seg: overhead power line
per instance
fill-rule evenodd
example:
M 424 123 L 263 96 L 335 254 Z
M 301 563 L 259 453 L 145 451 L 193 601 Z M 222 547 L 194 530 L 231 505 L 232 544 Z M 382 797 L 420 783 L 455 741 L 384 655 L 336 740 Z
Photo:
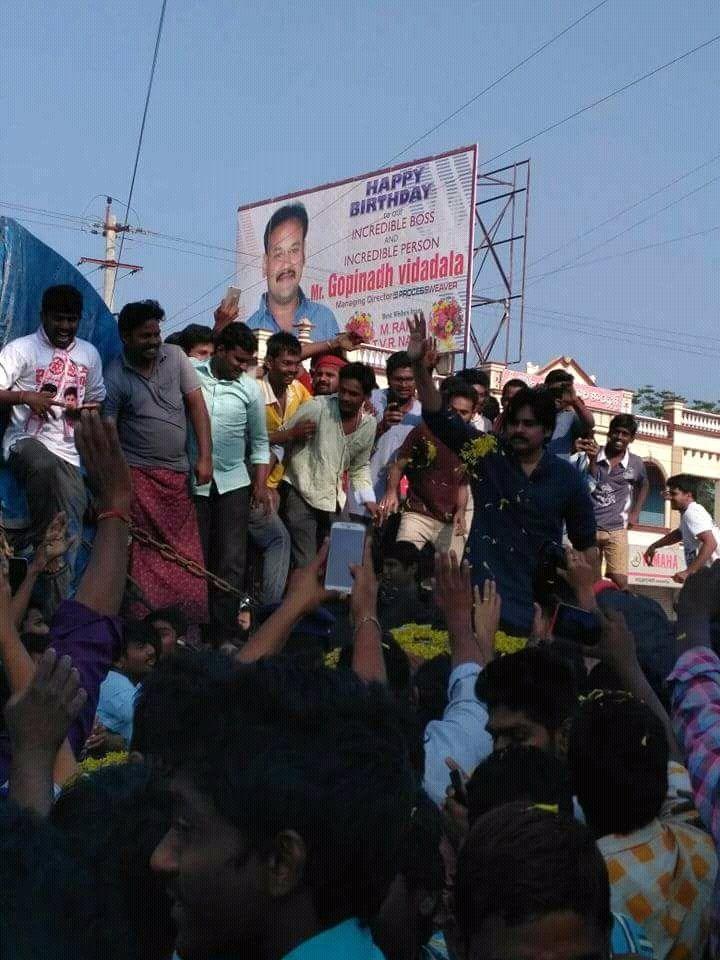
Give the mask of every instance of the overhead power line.
M 661 187 L 653 191 L 597 224 L 593 225 L 554 249 L 533 260 L 527 267 L 530 268 L 559 252 L 569 246 L 578 242 L 594 232 L 622 217 L 622 216 L 702 169 L 720 160 L 720 152 L 703 163 L 676 177 Z
M 588 262 L 597 262 L 595 261 L 584 261 L 585 257 L 610 243 L 683 201 L 716 182 L 720 180 L 720 174 L 691 190 L 655 211 L 636 221 L 617 233 L 590 248 L 559 267 L 541 274 L 531 275 L 528 279 L 528 286 L 534 282 L 569 268 L 581 261 Z
M 687 51 L 664 63 L 590 103 L 559 120 L 554 122 L 532 135 L 525 138 L 485 161 L 486 165 L 494 162 L 512 151 L 533 141 L 571 120 L 608 101 L 645 80 L 682 61 L 703 49 L 720 40 L 720 33 Z
M 643 346 L 647 353 L 655 349 L 662 351 L 701 357 L 707 359 L 720 359 L 720 352 L 715 353 L 711 351 L 690 349 L 684 346 L 679 335 L 677 343 L 666 346 L 660 344 L 656 345 L 654 341 L 634 339 L 625 334 L 599 330 L 594 328 L 577 325 L 572 326 L 534 320 L 526 317 L 526 322 L 532 325 L 560 331 L 566 333 L 581 334 L 583 338 L 588 337 L 599 339 L 612 343 L 625 343 L 637 346 Z
M 155 45 L 140 129 L 130 185 L 126 207 L 125 221 L 127 221 L 131 207 L 135 183 L 142 146 L 149 105 L 157 62 L 160 43 L 163 29 L 167 0 L 162 0 L 161 12 L 158 25 Z M 125 232 L 120 233 L 120 240 L 117 258 L 118 262 L 122 259 L 122 254 Z M 110 300 L 114 295 L 115 288 L 117 281 L 117 272 L 113 277 L 113 285 Z
M 453 119 L 463 111 L 546 49 L 606 4 L 608 0 L 602 0 L 581 16 L 543 43 L 511 68 L 494 80 L 484 88 L 407 145 L 387 161 L 386 165 L 393 162 L 404 154 L 410 149 L 435 132 L 446 123 Z

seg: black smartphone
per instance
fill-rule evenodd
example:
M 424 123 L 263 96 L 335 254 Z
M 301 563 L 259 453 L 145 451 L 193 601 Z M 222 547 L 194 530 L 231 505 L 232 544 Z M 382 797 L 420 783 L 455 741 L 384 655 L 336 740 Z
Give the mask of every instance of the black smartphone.
M 556 609 L 552 623 L 551 630 L 555 637 L 569 640 L 581 645 L 591 646 L 598 644 L 601 638 L 601 624 L 596 614 L 574 606 L 563 603 L 559 603 Z
M 9 567 L 8 575 L 11 592 L 14 595 L 24 581 L 27 574 L 28 566 L 28 559 L 19 557 L 11 557 L 8 559 Z
M 454 794 L 454 799 L 463 806 L 467 807 L 468 803 L 466 791 L 461 772 L 457 769 L 450 769 L 450 779 Z

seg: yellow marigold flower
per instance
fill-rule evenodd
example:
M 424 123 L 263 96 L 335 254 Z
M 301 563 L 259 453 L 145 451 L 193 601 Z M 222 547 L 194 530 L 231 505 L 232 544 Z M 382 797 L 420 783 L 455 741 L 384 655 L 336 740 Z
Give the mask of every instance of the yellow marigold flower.
M 498 630 L 495 635 L 494 642 L 494 646 L 495 652 L 502 655 L 511 654 L 518 652 L 526 647 L 528 642 L 528 638 L 508 635 L 503 631 Z
M 333 669 L 337 668 L 339 663 L 340 653 L 340 648 L 336 648 L 325 655 L 324 662 L 326 667 Z
M 431 659 L 440 654 L 449 652 L 449 640 L 447 631 L 435 629 L 428 625 L 422 625 L 414 623 L 409 623 L 390 631 L 393 637 L 406 653 L 411 654 L 427 659 Z

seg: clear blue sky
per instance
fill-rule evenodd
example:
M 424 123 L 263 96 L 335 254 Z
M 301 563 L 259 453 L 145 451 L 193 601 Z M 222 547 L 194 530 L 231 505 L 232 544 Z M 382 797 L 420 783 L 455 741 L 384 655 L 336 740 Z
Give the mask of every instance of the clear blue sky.
M 275 4 L 216 0 L 170 0 L 133 202 L 140 224 L 153 230 L 233 248 L 237 205 L 375 169 L 591 6 L 594 0 L 538 0 L 338 3 L 330 0 Z M 0 89 L 0 200 L 77 214 L 102 212 L 100 195 L 127 196 L 159 12 L 160 0 L 26 2 L 4 15 Z M 525 359 L 543 362 L 558 354 L 573 355 L 602 385 L 635 387 L 648 382 L 700 399 L 720 396 L 720 230 L 708 235 L 561 272 L 528 287 Z M 720 42 L 505 157 L 505 161 L 532 158 L 532 180 L 528 259 L 529 263 L 720 152 L 717 92 L 720 87 Z M 714 0 L 610 0 L 604 7 L 406 154 L 404 160 L 476 141 L 486 158 L 720 32 L 720 5 Z M 157 296 L 170 316 L 229 274 L 233 264 L 127 240 L 122 259 L 144 264 L 144 272 L 119 283 L 117 302 Z M 590 260 L 720 225 L 720 179 L 592 254 Z M 550 270 L 720 174 L 720 159 L 536 267 L 535 272 Z M 82 255 L 102 257 L 102 238 L 28 221 L 42 217 L 26 213 L 27 227 L 74 262 Z M 188 318 L 205 306 L 212 310 L 212 296 L 183 314 Z M 205 250 L 208 255 L 232 260 L 232 254 Z M 18 211 L 0 206 L 0 212 L 23 217 Z

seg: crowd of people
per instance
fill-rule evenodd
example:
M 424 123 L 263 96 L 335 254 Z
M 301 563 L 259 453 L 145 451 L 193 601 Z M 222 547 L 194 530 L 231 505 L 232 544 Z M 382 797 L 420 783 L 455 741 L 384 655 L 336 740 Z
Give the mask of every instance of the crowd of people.
M 627 529 L 638 523 L 649 486 L 642 461 L 629 451 L 638 427 L 630 413 L 613 418 L 603 445 L 568 373 L 554 370 L 538 388 L 510 378 L 496 402 L 486 372 L 472 368 L 439 378 L 437 350 L 419 313 L 408 319 L 408 347 L 387 357 L 385 389 L 377 387 L 376 369 L 347 357 L 362 343 L 301 291 L 308 217 L 300 205 L 276 210 L 265 231 L 266 294 L 245 324 L 231 299 L 217 307 L 213 326 L 192 325 L 162 340 L 163 310 L 156 301 L 128 302 L 117 317 L 123 352 L 104 368 L 93 345 L 77 337 L 83 296 L 71 286 L 50 287 L 44 293 L 37 332 L 0 350 L 0 405 L 6 412 L 4 462 L 26 495 L 28 524 L 0 544 L 0 655 L 5 719 L 0 732 L 0 957 L 127 960 L 321 960 L 596 960 L 633 955 L 674 960 L 720 957 L 720 667 L 715 630 L 720 614 L 720 531 L 698 501 L 694 479 L 680 474 L 666 483 L 680 526 L 651 545 L 646 556 L 682 539 L 686 555 L 675 619 L 627 587 Z M 365 526 L 365 555 L 351 566 L 352 592 L 344 597 L 325 588 L 330 531 L 337 520 Z M 310 343 L 295 336 L 302 320 L 312 324 Z M 25 558 L 24 577 L 10 577 L 18 558 Z M 266 350 L 258 363 L 258 330 Z

